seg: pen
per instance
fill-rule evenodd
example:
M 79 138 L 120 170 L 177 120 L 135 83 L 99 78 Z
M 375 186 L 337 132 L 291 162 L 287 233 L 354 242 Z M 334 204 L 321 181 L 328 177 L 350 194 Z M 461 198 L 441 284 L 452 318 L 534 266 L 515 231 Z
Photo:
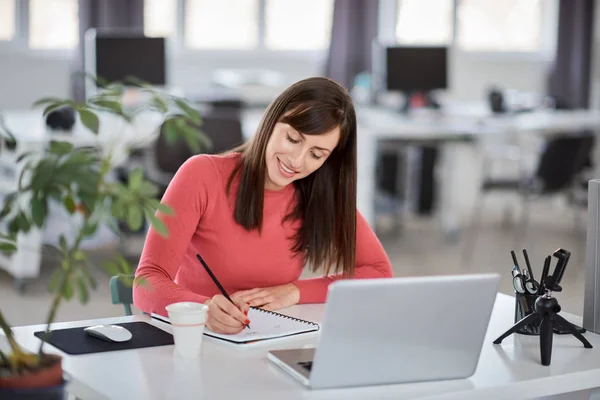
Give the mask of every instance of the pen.
M 523 254 L 526 262 L 526 266 L 529 274 L 530 279 L 534 280 L 534 277 L 532 269 L 526 249 L 523 249 Z
M 513 260 L 514 267 L 516 267 L 517 272 L 521 273 L 520 272 L 520 269 L 518 263 L 515 252 L 513 251 L 511 251 L 512 260 Z
M 203 259 L 199 254 L 196 254 L 197 259 L 198 259 L 214 282 L 225 298 L 235 305 L 233 301 L 229 296 L 216 277 Z M 249 324 L 248 323 L 245 327 L 250 328 Z

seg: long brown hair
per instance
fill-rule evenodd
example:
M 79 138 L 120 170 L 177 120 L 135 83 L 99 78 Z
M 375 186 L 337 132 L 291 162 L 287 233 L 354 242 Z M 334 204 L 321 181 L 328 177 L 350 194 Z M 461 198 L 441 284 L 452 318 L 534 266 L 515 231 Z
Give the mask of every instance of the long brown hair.
M 323 269 L 325 274 L 341 272 L 345 278 L 354 274 L 356 239 L 356 206 L 357 142 L 356 113 L 347 89 L 327 78 L 315 77 L 299 81 L 282 92 L 268 107 L 253 138 L 235 151 L 242 153 L 241 161 L 230 176 L 227 188 L 228 193 L 234 179 L 238 174 L 240 179 L 236 198 L 234 214 L 235 221 L 248 230 L 256 229 L 260 232 L 262 224 L 266 173 L 266 147 L 277 122 L 285 122 L 304 135 L 317 135 L 327 133 L 339 126 L 341 134 L 339 143 L 321 167 L 308 176 L 293 183 L 296 187 L 296 205 L 283 220 L 301 220 L 301 226 L 294 237 L 293 251 L 297 254 L 304 254 L 312 272 Z

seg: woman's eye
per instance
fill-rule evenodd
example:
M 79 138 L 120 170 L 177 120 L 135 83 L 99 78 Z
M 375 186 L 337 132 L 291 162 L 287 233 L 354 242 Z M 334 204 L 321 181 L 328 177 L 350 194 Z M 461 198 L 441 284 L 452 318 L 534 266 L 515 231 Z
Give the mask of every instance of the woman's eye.
M 293 139 L 291 136 L 287 135 L 287 138 L 290 143 L 295 144 L 299 143 L 301 141 Z
M 318 155 L 313 152 L 314 153 L 311 153 L 313 158 L 315 158 L 317 160 L 321 159 L 323 157 L 320 155 Z

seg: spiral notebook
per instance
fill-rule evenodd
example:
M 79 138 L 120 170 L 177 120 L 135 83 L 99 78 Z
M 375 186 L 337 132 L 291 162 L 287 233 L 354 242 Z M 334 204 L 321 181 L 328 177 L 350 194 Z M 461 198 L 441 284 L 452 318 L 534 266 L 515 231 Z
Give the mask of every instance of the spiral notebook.
M 216 333 L 205 327 L 204 334 L 208 336 L 239 344 L 249 343 L 295 335 L 310 332 L 317 331 L 321 328 L 317 323 L 296 318 L 283 314 L 258 308 L 250 307 L 248 314 L 248 318 L 251 322 L 250 329 L 246 328 L 237 334 L 224 334 Z M 167 317 L 152 313 L 151 317 L 170 323 Z

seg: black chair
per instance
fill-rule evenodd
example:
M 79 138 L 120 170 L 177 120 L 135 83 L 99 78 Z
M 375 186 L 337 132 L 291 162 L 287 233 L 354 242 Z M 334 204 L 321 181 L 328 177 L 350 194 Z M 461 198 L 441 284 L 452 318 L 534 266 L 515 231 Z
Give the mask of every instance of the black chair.
M 539 197 L 563 194 L 569 198 L 577 183 L 578 174 L 583 171 L 588 160 L 589 150 L 593 143 L 594 137 L 588 134 L 581 136 L 566 136 L 556 137 L 548 140 L 541 154 L 535 173 L 531 176 L 503 179 L 484 177 L 482 184 L 479 198 L 474 209 L 471 227 L 472 232 L 465 245 L 463 256 L 463 261 L 469 263 L 472 255 L 477 235 L 476 231 L 480 224 L 485 195 L 492 192 L 509 191 L 517 192 L 521 196 L 522 204 L 522 209 L 519 232 L 515 237 L 515 249 L 524 247 L 529 221 L 529 211 L 531 201 Z

